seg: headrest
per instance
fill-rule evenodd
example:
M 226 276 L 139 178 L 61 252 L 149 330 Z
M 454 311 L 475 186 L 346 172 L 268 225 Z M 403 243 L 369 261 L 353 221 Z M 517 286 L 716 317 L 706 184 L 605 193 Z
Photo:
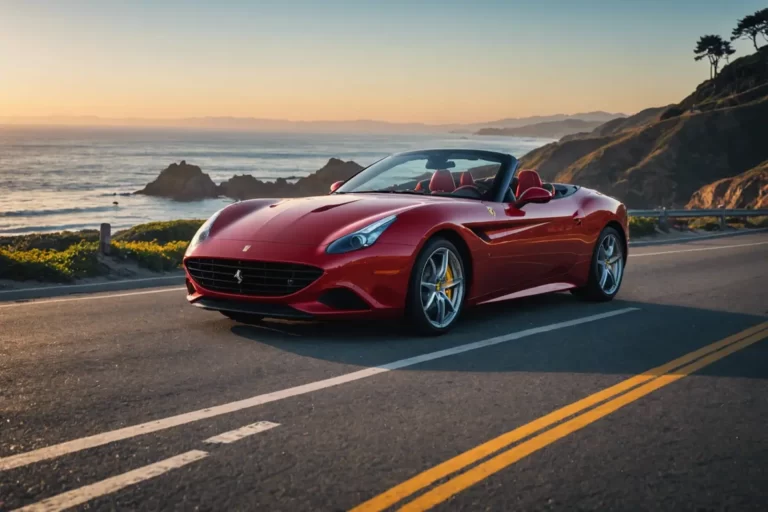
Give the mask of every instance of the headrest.
M 418 182 L 414 190 L 417 191 L 422 191 L 426 192 L 427 191 L 430 180 L 426 179 Z
M 449 170 L 444 169 L 440 169 L 435 171 L 430 181 L 429 186 L 430 192 L 445 192 L 449 193 L 455 191 L 455 185 L 452 174 Z
M 542 182 L 538 174 L 535 170 L 525 169 L 519 172 L 517 176 L 518 181 L 517 188 L 515 195 L 519 198 L 523 192 L 529 188 L 542 186 Z
M 474 179 L 469 171 L 466 171 L 461 174 L 460 181 L 460 186 L 467 186 L 474 185 L 475 183 Z

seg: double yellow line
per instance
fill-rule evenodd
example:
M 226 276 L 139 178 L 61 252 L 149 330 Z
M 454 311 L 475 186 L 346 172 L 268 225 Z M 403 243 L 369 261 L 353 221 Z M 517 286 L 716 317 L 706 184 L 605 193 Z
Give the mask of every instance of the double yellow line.
M 737 351 L 741 350 L 768 337 L 768 321 L 714 343 L 619 383 L 544 416 L 476 447 L 423 472 L 354 508 L 351 512 L 368 512 L 385 510 L 425 489 L 439 480 L 459 472 L 509 446 L 572 416 L 576 416 L 500 453 L 422 494 L 398 509 L 402 511 L 421 511 L 429 509 L 538 450 L 661 388 L 670 384 Z

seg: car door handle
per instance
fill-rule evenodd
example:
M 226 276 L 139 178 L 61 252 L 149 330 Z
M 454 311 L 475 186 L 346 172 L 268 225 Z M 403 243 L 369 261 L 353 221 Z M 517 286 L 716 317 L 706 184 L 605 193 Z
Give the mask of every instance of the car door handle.
M 580 214 L 579 216 L 579 212 L 575 212 L 572 217 L 574 221 L 577 225 L 581 225 L 582 223 L 583 218 Z

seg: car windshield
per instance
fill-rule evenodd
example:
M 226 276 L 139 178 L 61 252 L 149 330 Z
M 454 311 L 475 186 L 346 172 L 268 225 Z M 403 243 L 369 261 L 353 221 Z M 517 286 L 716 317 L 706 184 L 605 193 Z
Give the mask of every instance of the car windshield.
M 503 165 L 502 155 L 498 155 L 469 151 L 435 150 L 431 151 L 397 154 L 386 158 L 374 164 L 349 180 L 338 189 L 335 193 L 393 193 L 443 195 L 482 199 L 489 193 L 497 176 Z

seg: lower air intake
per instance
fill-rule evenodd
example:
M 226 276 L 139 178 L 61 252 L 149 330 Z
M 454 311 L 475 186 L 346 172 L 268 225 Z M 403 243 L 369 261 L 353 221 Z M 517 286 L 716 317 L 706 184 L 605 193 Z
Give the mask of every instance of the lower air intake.
M 185 261 L 185 265 L 190 275 L 198 285 L 211 291 L 241 295 L 278 297 L 292 294 L 304 289 L 320 277 L 323 273 L 322 269 L 310 266 L 297 264 L 209 258 L 190 258 Z

